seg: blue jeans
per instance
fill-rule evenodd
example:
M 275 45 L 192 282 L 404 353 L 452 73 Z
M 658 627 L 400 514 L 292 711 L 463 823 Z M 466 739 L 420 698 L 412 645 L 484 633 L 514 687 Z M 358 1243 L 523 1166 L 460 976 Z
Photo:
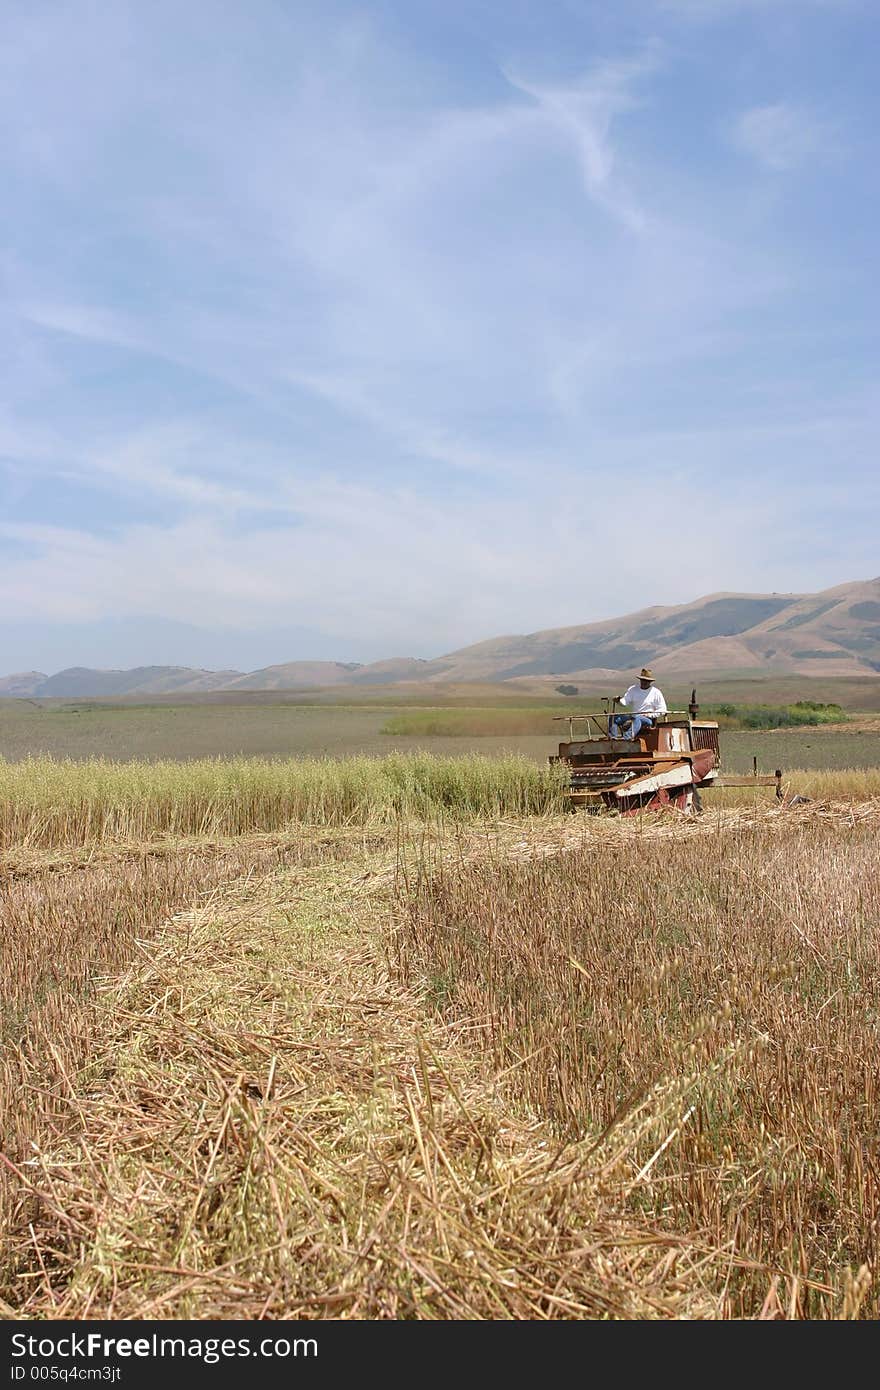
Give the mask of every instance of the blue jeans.
M 619 714 L 611 717 L 609 724 L 609 732 L 612 737 L 616 736 L 632 740 L 636 739 L 643 727 L 652 728 L 654 722 L 652 717 L 638 714 L 631 715 L 625 714 Z M 631 725 L 630 729 L 625 733 L 625 725 Z

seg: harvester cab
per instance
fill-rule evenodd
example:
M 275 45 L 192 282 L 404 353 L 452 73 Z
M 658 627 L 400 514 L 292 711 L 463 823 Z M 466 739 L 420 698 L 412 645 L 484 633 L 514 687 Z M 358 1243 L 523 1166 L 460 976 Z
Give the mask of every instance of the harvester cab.
M 781 770 L 769 775 L 754 774 L 742 777 L 723 775 L 717 721 L 701 720 L 694 690 L 688 708 L 654 717 L 652 725 L 641 729 L 637 738 L 612 737 L 611 702 L 605 699 L 601 711 L 557 717 L 568 724 L 569 739 L 558 744 L 558 754 L 550 758 L 551 764 L 561 765 L 567 772 L 569 808 L 595 810 L 611 807 L 626 815 L 649 809 L 671 809 L 693 815 L 702 809 L 700 792 L 717 786 L 775 786 L 778 798 L 782 796 Z

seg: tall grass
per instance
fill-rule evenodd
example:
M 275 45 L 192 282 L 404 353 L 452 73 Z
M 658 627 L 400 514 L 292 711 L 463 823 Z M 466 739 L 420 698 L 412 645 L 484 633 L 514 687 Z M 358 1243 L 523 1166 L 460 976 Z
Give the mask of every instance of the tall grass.
M 82 762 L 44 758 L 0 764 L 0 847 L 15 843 L 38 847 L 91 844 L 107 840 L 143 840 L 158 836 L 229 835 L 279 829 L 294 823 L 334 826 L 389 821 L 399 816 L 418 818 L 538 814 L 561 808 L 561 777 L 521 756 L 444 758 L 419 753 L 372 758 L 296 760 L 218 759 L 187 762 L 114 762 L 101 759 Z
M 784 706 L 722 704 L 716 707 L 709 707 L 705 712 L 706 717 L 716 719 L 722 727 L 752 730 L 805 727 L 846 723 L 849 717 L 838 704 L 825 704 L 808 700 L 804 700 Z
M 783 769 L 783 786 L 787 796 L 803 796 L 813 800 L 852 802 L 867 801 L 880 796 L 880 767 L 872 768 L 808 769 Z M 704 809 L 710 811 L 716 807 L 740 807 L 750 805 L 774 805 L 773 793 L 765 787 L 742 787 L 707 790 L 701 794 Z
M 393 714 L 385 723 L 380 731 L 384 735 L 422 737 L 505 737 L 538 736 L 560 739 L 567 736 L 568 726 L 558 707 L 538 708 L 475 708 L 412 709 Z M 583 708 L 579 704 L 571 709 L 571 715 L 576 718 Z M 595 707 L 584 704 L 583 709 Z
M 379 731 L 384 735 L 422 737 L 508 737 L 537 736 L 560 739 L 567 736 L 567 718 L 578 719 L 586 711 L 600 711 L 599 700 L 574 701 L 566 710 L 558 706 L 544 707 L 453 708 L 409 709 L 392 714 Z M 722 729 L 739 730 L 765 730 L 847 723 L 849 717 L 839 705 L 805 701 L 785 706 L 723 704 L 703 707 L 701 717 L 717 721 Z M 583 731 L 587 725 L 578 722 L 576 729 Z
M 332 826 L 387 823 L 396 819 L 468 819 L 555 813 L 564 809 L 564 774 L 519 755 L 440 757 L 425 752 L 372 758 L 285 760 L 245 758 L 152 762 L 77 761 L 42 758 L 0 764 L 0 849 L 15 844 L 37 849 L 84 846 L 109 841 L 143 841 L 158 837 L 229 836 L 282 829 L 297 824 Z M 786 786 L 809 797 L 865 798 L 880 795 L 880 768 L 860 770 L 786 772 Z M 704 798 L 707 809 L 769 795 L 764 791 L 713 791 Z
M 397 948 L 399 968 L 449 1017 L 466 1019 L 515 1090 L 568 1137 L 602 1133 L 613 1150 L 623 1117 L 641 1126 L 642 1139 L 632 1158 L 631 1200 L 651 1218 L 731 1253 L 729 1296 L 733 1315 L 752 1315 L 774 1273 L 788 1279 L 795 1316 L 827 1316 L 828 1298 L 848 1270 L 880 1263 L 878 1031 L 880 1020 L 880 887 L 876 816 L 866 807 L 856 816 L 828 811 L 715 835 L 706 823 L 695 838 L 610 835 L 604 850 L 600 834 L 583 850 L 521 864 L 485 859 L 409 879 Z

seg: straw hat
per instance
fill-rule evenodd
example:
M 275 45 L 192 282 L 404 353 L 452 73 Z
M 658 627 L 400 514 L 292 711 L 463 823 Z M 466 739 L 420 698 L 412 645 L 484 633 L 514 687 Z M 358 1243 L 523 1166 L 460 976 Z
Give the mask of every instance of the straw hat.
M 652 681 L 654 678 L 652 670 L 646 667 L 641 669 L 640 674 L 640 679 Z

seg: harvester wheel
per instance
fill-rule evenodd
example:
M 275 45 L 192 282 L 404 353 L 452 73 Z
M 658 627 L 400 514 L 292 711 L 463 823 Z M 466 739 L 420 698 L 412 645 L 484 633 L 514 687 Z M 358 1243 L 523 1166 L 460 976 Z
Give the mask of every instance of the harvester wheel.
M 674 809 L 688 815 L 691 811 L 692 791 L 691 786 L 686 786 L 668 791 L 663 787 L 652 797 L 648 804 L 648 809 Z
M 686 815 L 694 814 L 693 809 L 693 786 L 686 786 L 674 792 L 669 796 L 668 805 Z
M 632 797 L 629 804 L 622 814 L 629 816 L 636 815 L 643 811 L 676 810 L 686 815 L 698 814 L 698 809 L 694 799 L 698 795 L 692 784 L 684 787 L 673 788 L 671 792 L 665 788 L 661 788 L 655 792 Z

